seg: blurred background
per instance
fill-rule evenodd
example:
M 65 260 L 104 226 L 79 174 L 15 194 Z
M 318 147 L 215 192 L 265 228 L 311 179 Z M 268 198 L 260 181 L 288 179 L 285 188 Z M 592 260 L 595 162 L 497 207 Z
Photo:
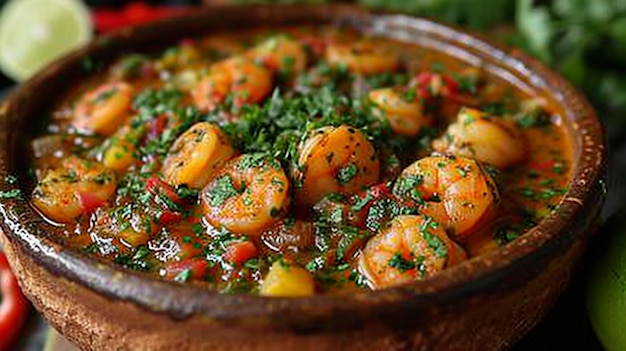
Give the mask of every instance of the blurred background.
M 623 206 L 626 195 L 626 183 L 618 177 L 626 171 L 626 0 L 555 0 L 549 1 L 511 0 L 356 0 L 350 2 L 376 9 L 405 12 L 468 28 L 493 40 L 524 50 L 559 71 L 584 92 L 595 107 L 607 130 L 611 156 L 608 201 L 603 211 L 604 220 Z M 582 350 L 602 350 L 589 326 L 583 306 L 581 278 L 577 277 L 568 292 L 553 309 L 549 316 L 514 349 L 519 350 L 569 349 Z M 95 35 L 123 26 L 142 23 L 177 13 L 177 9 L 193 6 L 217 4 L 280 3 L 327 3 L 331 0 L 298 1 L 294 0 L 162 0 L 156 1 L 92 0 L 73 0 L 87 6 L 87 13 Z M 32 311 L 26 327 L 22 332 L 16 350 L 42 350 L 45 341 L 46 324 Z M 12 74 L 0 73 L 0 98 L 17 84 Z M 0 0 L 0 9 L 7 3 L 25 0 Z M 8 49 L 0 41 L 0 50 Z M 0 11 L 0 31 L 3 17 Z

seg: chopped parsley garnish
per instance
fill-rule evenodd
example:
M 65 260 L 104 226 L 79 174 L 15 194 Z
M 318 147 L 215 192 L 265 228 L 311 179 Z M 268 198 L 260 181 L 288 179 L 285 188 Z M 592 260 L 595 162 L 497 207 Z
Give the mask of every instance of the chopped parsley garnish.
M 501 246 L 512 241 L 517 238 L 522 234 L 519 230 L 508 228 L 499 228 L 496 233 L 495 238 L 497 243 Z
M 421 175 L 408 175 L 404 176 L 400 176 L 396 181 L 393 188 L 393 192 L 397 197 L 402 198 L 407 197 L 419 203 L 423 203 L 424 201 L 421 193 L 418 188 L 423 182 L 423 179 Z
M 438 224 L 430 219 L 426 219 L 428 220 L 423 221 L 420 227 L 420 233 L 429 246 L 434 252 L 437 257 L 441 258 L 445 258 L 448 254 L 448 250 L 447 246 L 444 241 L 434 234 L 430 233 L 429 228 L 434 224 L 432 223 Z
M 174 279 L 175 281 L 180 282 L 185 282 L 189 280 L 193 277 L 193 272 L 191 268 L 189 268 L 180 272 Z
M 337 179 L 339 183 L 339 184 L 344 185 L 348 184 L 357 174 L 358 170 L 357 166 L 353 163 L 349 163 L 338 170 Z
M 143 271 L 148 271 L 152 269 L 152 264 L 146 260 L 149 253 L 148 247 L 142 245 L 137 248 L 134 253 L 124 254 L 119 255 L 115 257 L 114 262 L 123 266 L 129 269 Z
M 401 272 L 405 272 L 416 268 L 416 266 L 415 262 L 406 259 L 399 253 L 395 253 L 392 257 L 388 262 L 388 264 L 390 267 L 398 269 Z
M 0 191 L 0 198 L 5 199 L 21 199 L 22 197 L 22 193 L 20 189 L 12 189 L 10 190 L 4 191 Z
M 213 181 L 213 186 L 208 190 L 209 202 L 210 206 L 221 206 L 225 201 L 231 197 L 239 194 L 233 182 L 231 177 L 228 175 L 224 175 Z

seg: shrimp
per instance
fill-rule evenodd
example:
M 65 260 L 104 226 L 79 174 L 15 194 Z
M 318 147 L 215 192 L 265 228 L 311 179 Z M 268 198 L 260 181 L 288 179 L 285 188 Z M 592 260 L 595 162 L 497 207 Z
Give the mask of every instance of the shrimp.
M 332 66 L 344 66 L 353 73 L 365 75 L 371 75 L 395 71 L 400 67 L 400 60 L 399 56 L 388 48 L 377 43 L 369 41 L 363 41 L 353 44 L 335 44 L 329 45 L 326 49 L 325 57 L 327 62 Z
M 420 213 L 430 216 L 458 239 L 463 239 L 470 235 L 472 230 L 476 228 L 494 213 L 499 196 L 495 183 L 491 177 L 480 165 L 477 161 L 468 158 L 451 156 L 431 156 L 420 159 L 404 169 L 394 185 L 393 192 L 399 198 L 414 202 L 420 206 Z
M 96 89 L 82 96 L 77 103 L 73 111 L 73 125 L 79 130 L 92 133 L 107 135 L 113 134 L 130 116 L 130 112 L 134 89 L 130 84 L 123 82 L 115 82 L 102 85 Z
M 247 56 L 254 61 L 260 63 L 273 72 L 289 75 L 301 73 L 307 67 L 307 54 L 302 44 L 286 36 L 282 35 L 269 38 L 247 52 Z
M 312 206 L 330 193 L 336 193 L 353 194 L 370 185 L 377 183 L 379 179 L 380 166 L 376 151 L 365 135 L 357 129 L 346 125 L 335 127 L 324 127 L 312 132 L 311 136 L 301 145 L 297 166 L 293 171 L 294 178 L 298 184 L 295 189 L 295 197 L 298 205 L 307 206 Z
M 448 238 L 443 227 L 428 217 L 420 215 L 401 215 L 394 218 L 373 237 L 369 240 L 359 256 L 358 266 L 359 270 L 368 280 L 372 288 L 377 289 L 411 282 L 431 276 L 447 267 L 453 266 L 466 259 L 466 254 L 462 248 Z
M 374 111 L 382 118 L 386 118 L 394 132 L 398 134 L 411 137 L 417 135 L 422 127 L 426 126 L 432 123 L 432 118 L 423 112 L 423 106 L 418 102 L 414 100 L 410 101 L 403 97 L 399 91 L 389 88 L 384 88 L 370 91 L 369 98 L 375 107 Z
M 207 122 L 199 122 L 178 137 L 170 149 L 168 155 L 165 159 L 161 171 L 166 181 L 171 184 L 176 185 L 184 184 L 194 188 L 201 188 L 205 186 L 211 178 L 213 174 L 225 164 L 225 162 L 234 157 L 236 153 L 227 137 L 218 126 Z
M 62 161 L 62 167 L 51 171 L 39 182 L 32 194 L 32 203 L 47 217 L 57 222 L 68 223 L 83 214 L 89 213 L 106 202 L 116 192 L 116 178 L 114 172 L 98 162 L 86 160 L 72 156 Z
M 227 163 L 216 175 L 203 190 L 201 194 L 205 217 L 210 224 L 218 229 L 222 227 L 236 234 L 251 235 L 259 235 L 278 221 L 287 212 L 290 200 L 289 191 L 289 181 L 279 162 L 262 154 L 245 154 Z
M 526 146 L 522 135 L 515 125 L 500 118 L 494 118 L 479 110 L 468 108 L 464 108 L 459 112 L 456 122 L 450 125 L 445 133 L 441 138 L 434 140 L 432 144 L 434 149 L 439 152 L 474 158 L 482 162 L 488 163 L 499 168 L 509 167 L 522 161 L 526 154 Z
M 206 111 L 215 109 L 218 105 L 226 101 L 227 97 L 232 93 L 233 101 L 233 106 L 240 107 L 245 104 L 252 104 L 257 103 L 264 99 L 272 90 L 272 81 L 270 72 L 265 68 L 258 66 L 252 61 L 243 57 L 235 57 L 220 62 L 213 65 L 210 70 L 208 75 L 202 79 L 192 91 L 192 96 L 195 104 L 200 109 Z

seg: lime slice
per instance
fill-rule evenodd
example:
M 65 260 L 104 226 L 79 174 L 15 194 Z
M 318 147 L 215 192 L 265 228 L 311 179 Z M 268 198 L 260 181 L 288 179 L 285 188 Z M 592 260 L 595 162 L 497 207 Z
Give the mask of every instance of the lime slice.
M 5 6 L 0 14 L 0 70 L 8 76 L 18 81 L 25 80 L 52 61 L 71 50 L 83 45 L 91 39 L 93 33 L 91 21 L 88 10 L 80 0 L 10 0 Z

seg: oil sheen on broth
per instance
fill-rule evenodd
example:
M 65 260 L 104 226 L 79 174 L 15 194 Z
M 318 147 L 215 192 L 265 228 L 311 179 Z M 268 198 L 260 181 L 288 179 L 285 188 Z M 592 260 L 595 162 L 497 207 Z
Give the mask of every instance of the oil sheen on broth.
M 43 216 L 59 225 L 51 236 L 62 244 L 116 265 L 161 279 L 201 286 L 226 293 L 250 293 L 271 296 L 303 296 L 322 293 L 348 293 L 357 289 L 378 289 L 423 279 L 517 239 L 560 204 L 570 176 L 571 148 L 558 115 L 541 96 L 527 96 L 480 70 L 414 46 L 332 27 L 261 30 L 188 39 L 157 53 L 128 53 L 86 80 L 56 105 L 45 130 L 31 144 L 33 167 L 37 182 L 30 199 Z

